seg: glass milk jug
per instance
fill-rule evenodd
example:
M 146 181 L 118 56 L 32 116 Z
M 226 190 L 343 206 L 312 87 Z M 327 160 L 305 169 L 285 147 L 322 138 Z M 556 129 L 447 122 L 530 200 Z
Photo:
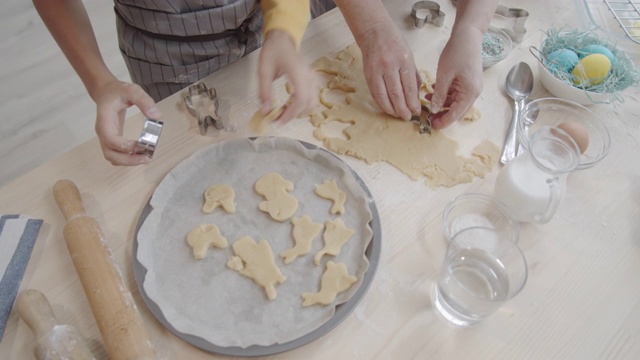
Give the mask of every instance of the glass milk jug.
M 528 149 L 520 155 L 506 164 L 497 176 L 494 192 L 495 197 L 505 205 L 511 214 L 517 221 L 543 223 L 550 221 L 557 209 L 564 195 L 566 184 L 566 175 L 577 167 L 580 162 L 580 152 L 578 146 L 572 138 L 564 131 L 555 127 L 543 126 L 530 136 Z

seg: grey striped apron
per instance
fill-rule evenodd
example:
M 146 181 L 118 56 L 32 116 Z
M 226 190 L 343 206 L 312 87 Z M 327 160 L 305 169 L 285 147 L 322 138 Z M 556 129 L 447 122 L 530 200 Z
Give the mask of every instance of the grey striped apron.
M 182 89 L 258 48 L 262 43 L 261 31 L 262 25 L 262 15 L 258 0 L 115 0 L 116 22 L 120 49 L 133 82 L 140 85 L 148 94 L 158 101 Z M 333 0 L 311 0 L 312 17 L 317 16 L 334 7 Z

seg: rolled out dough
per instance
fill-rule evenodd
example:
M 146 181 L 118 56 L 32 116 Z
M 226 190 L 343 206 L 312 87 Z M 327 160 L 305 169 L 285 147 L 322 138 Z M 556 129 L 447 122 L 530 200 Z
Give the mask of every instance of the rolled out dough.
M 320 90 L 321 102 L 326 106 L 323 110 L 312 114 L 310 120 L 315 129 L 314 136 L 323 142 L 327 148 L 339 154 L 349 155 L 363 160 L 369 163 L 384 161 L 394 166 L 414 180 L 425 178 L 427 183 L 432 186 L 451 186 L 472 181 L 475 176 L 484 177 L 497 162 L 500 150 L 498 146 L 487 140 L 479 144 L 468 158 L 457 154 L 459 145 L 456 141 L 446 136 L 442 131 L 434 130 L 431 135 L 419 134 L 416 124 L 391 117 L 380 110 L 370 95 L 362 68 L 362 54 L 356 45 L 352 44 L 333 57 L 324 57 L 317 60 L 313 66 L 316 70 L 328 74 L 330 78 L 325 89 Z M 325 135 L 324 127 L 332 121 L 350 125 L 343 130 L 346 139 Z M 425 84 L 421 89 L 421 98 L 427 92 L 433 92 L 433 76 L 425 72 L 423 76 Z M 325 90 L 339 90 L 345 93 L 344 98 L 333 102 L 324 95 Z M 465 115 L 465 119 L 472 120 L 479 118 L 479 112 L 474 107 Z

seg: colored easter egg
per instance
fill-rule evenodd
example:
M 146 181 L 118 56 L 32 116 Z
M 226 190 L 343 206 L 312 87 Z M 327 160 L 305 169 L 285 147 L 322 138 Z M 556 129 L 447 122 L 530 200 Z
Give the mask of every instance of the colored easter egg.
M 581 51 L 582 58 L 583 57 L 585 57 L 591 54 L 601 54 L 607 56 L 612 64 L 615 62 L 615 57 L 612 51 L 604 46 L 600 45 L 598 45 L 592 44 L 594 45 L 589 45 L 584 47 Z
M 611 68 L 611 63 L 608 57 L 602 54 L 592 54 L 582 58 L 572 71 L 573 78 L 573 82 L 578 85 L 583 85 L 587 86 L 600 84 L 608 74 Z
M 575 65 L 579 62 L 579 58 L 577 54 L 573 51 L 568 49 L 559 49 L 552 52 L 546 56 L 547 60 L 544 64 L 550 69 L 562 70 L 568 73 L 571 72 Z

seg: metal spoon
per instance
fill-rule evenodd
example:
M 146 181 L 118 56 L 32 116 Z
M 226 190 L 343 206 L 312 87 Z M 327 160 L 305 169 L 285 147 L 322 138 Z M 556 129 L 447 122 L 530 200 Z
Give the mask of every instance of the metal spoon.
M 514 111 L 507 133 L 500 161 L 504 165 L 516 156 L 518 147 L 518 143 L 516 133 L 518 127 L 517 123 L 520 119 L 520 113 L 524 107 L 525 101 L 531 93 L 533 86 L 533 74 L 529 65 L 524 62 L 520 62 L 512 67 L 507 76 L 505 85 L 507 93 L 514 101 Z

